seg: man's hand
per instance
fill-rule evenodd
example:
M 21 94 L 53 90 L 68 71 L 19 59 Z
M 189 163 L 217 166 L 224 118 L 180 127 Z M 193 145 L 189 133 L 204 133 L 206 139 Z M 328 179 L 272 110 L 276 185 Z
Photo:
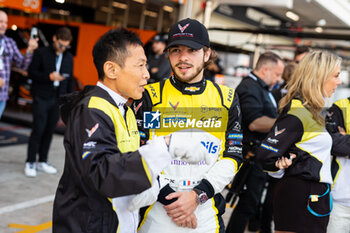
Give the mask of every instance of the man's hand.
M 290 153 L 290 158 L 283 157 L 281 158 L 276 161 L 275 166 L 280 169 L 280 170 L 285 169 L 292 165 L 292 160 L 297 157 L 296 156 L 295 154 Z
M 188 217 L 185 219 L 181 221 L 175 221 L 175 224 L 180 227 L 185 227 L 195 229 L 197 226 L 197 219 L 194 213 L 192 214 Z
M 165 197 L 168 201 L 169 200 L 176 198 L 178 200 L 168 205 L 164 206 L 165 211 L 166 211 L 168 216 L 171 217 L 174 222 L 182 222 L 192 215 L 194 211 L 197 207 L 198 206 L 197 199 L 197 194 L 193 191 L 187 192 L 180 191 L 172 193 Z
M 61 81 L 65 79 L 65 77 L 59 74 L 59 73 L 55 71 L 49 74 L 51 75 L 49 76 L 51 81 Z
M 339 133 L 342 135 L 346 135 L 346 133 L 345 129 L 340 126 L 338 126 Z
M 6 86 L 5 85 L 5 80 L 4 79 L 0 77 L 0 87 Z
M 31 38 L 28 43 L 27 53 L 33 53 L 34 50 L 38 48 L 38 40 L 40 39 L 36 38 L 37 39 Z

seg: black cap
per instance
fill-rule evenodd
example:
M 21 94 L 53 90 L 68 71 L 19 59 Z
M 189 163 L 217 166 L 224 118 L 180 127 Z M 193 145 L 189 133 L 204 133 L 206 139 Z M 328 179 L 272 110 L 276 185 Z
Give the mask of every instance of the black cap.
M 168 44 L 166 48 L 167 49 L 170 47 L 177 45 L 184 45 L 196 50 L 200 49 L 204 46 L 210 47 L 210 44 L 208 32 L 204 25 L 197 21 L 193 19 L 187 18 L 176 23 L 170 28 L 168 40 Z
M 159 41 L 165 43 L 166 43 L 168 39 L 168 35 L 166 34 L 156 34 L 158 35 L 154 36 L 153 41 Z

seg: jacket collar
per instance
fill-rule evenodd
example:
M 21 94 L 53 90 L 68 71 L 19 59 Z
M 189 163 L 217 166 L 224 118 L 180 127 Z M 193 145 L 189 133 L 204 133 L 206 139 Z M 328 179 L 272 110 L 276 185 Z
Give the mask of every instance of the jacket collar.
M 206 85 L 206 81 L 203 76 L 201 81 L 194 83 L 188 84 L 190 83 L 185 83 L 179 80 L 173 75 L 170 77 L 170 81 L 173 86 L 183 94 L 191 95 L 195 95 L 203 93 L 205 89 Z
M 268 85 L 258 76 L 255 74 L 253 73 L 255 72 L 251 72 L 248 76 L 249 77 L 255 81 L 261 86 L 265 89 L 268 90 L 270 90 Z

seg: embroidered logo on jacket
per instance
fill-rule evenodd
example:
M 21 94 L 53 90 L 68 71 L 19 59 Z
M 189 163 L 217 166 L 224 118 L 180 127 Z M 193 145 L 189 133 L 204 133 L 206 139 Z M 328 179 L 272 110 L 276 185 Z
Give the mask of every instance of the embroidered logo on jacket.
M 275 128 L 274 135 L 277 136 L 285 131 L 287 129 L 284 128 L 280 130 L 278 130 L 277 125 Z
M 183 90 L 193 92 L 200 90 L 200 87 L 190 86 L 192 87 L 187 87 Z
M 142 106 L 143 102 L 141 101 L 136 107 L 134 104 L 134 109 L 135 115 L 137 113 L 141 106 Z
M 91 137 L 96 130 L 98 129 L 99 125 L 97 122 L 95 125 L 91 130 L 87 129 L 86 130 L 86 131 L 88 135 L 88 137 Z
M 177 106 L 178 108 L 179 102 L 179 100 L 174 106 L 169 100 L 169 103 L 174 110 L 176 110 Z

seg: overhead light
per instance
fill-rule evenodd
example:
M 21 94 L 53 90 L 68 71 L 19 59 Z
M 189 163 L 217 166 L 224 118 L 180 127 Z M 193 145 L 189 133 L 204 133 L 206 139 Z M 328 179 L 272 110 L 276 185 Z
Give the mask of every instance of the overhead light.
M 11 27 L 12 30 L 15 31 L 17 30 L 17 25 L 13 24 Z
M 112 6 L 116 8 L 127 9 L 127 4 L 117 2 L 113 2 L 112 5 Z
M 58 3 L 64 4 L 63 3 L 66 1 L 64 0 L 54 0 Z
M 294 21 L 298 21 L 299 20 L 299 16 L 295 13 L 291 11 L 287 11 L 286 14 L 286 16 Z
M 324 32 L 323 31 L 322 27 L 316 27 L 315 30 L 316 32 L 320 33 Z
M 321 20 L 317 21 L 316 25 L 317 23 L 317 26 L 320 26 L 321 27 L 326 25 L 326 20 L 324 19 L 319 19 Z
M 133 0 L 133 1 L 143 4 L 145 3 L 145 0 Z
M 155 18 L 159 15 L 157 14 L 159 13 L 151 11 L 147 10 L 145 10 L 144 13 L 144 15 Z
M 280 21 L 280 20 L 274 18 L 269 15 L 268 15 L 253 8 L 249 7 L 248 6 L 246 13 L 246 17 L 260 24 L 271 26 L 279 26 L 281 22 Z
M 163 6 L 163 10 L 171 13 L 172 11 L 173 13 L 173 8 L 169 6 L 165 5 Z

